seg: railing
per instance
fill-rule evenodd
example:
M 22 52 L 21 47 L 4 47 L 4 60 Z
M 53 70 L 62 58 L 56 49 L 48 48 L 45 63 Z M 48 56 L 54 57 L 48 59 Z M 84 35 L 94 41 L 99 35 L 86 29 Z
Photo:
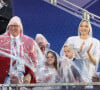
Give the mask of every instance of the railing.
M 17 89 L 19 88 L 17 87 L 34 87 L 32 86 L 37 87 L 52 87 L 57 86 L 55 87 L 60 86 L 58 87 L 67 86 L 88 86 L 99 85 L 100 87 L 100 82 L 96 82 L 86 83 L 82 83 L 76 82 L 74 83 L 43 83 L 29 84 L 0 84 L 0 86 L 1 90 L 5 87 L 7 87 L 9 90 L 14 87 Z
M 100 16 L 98 16 L 88 11 L 87 10 L 80 7 L 72 3 L 67 0 L 42 0 L 44 1 L 59 8 L 66 12 L 67 12 L 79 18 L 83 18 L 82 19 L 84 18 L 92 21 L 91 22 L 91 23 L 99 27 L 100 27 Z M 84 15 L 85 15 L 85 16 L 84 17 Z

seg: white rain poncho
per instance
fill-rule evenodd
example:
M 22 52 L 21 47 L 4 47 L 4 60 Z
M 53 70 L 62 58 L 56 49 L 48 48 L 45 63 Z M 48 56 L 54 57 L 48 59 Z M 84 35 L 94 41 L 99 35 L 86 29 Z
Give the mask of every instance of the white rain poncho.
M 88 23 L 90 30 L 89 35 L 88 33 L 89 37 L 86 39 L 85 40 L 80 38 L 81 33 L 80 35 L 79 30 L 78 31 L 78 36 L 74 36 L 70 37 L 66 40 L 65 44 L 70 44 L 74 46 L 74 49 L 77 53 L 79 51 L 81 46 L 83 43 L 84 41 L 84 45 L 82 50 L 80 54 L 79 52 L 80 60 L 81 58 L 84 62 L 88 70 L 90 79 L 89 81 L 91 81 L 93 74 L 95 73 L 98 62 L 99 61 L 100 53 L 99 48 L 100 50 L 100 45 L 99 40 L 98 40 L 92 36 L 92 30 L 90 22 L 86 20 L 82 20 L 79 25 L 79 27 L 81 23 L 85 21 Z M 91 44 L 93 44 L 91 50 L 90 49 L 91 54 L 95 57 L 96 61 L 96 65 L 93 64 L 89 57 L 87 53 L 87 51 Z
M 47 53 L 49 52 L 52 52 L 55 53 L 57 59 L 57 69 L 53 67 L 53 68 L 52 67 L 49 67 L 49 65 L 47 64 L 47 59 L 43 67 L 41 67 L 38 71 L 36 75 L 37 76 L 37 81 L 38 83 L 56 83 L 60 81 L 60 77 L 58 73 L 58 69 L 59 69 L 59 63 L 58 62 L 59 60 L 58 59 L 59 59 L 58 55 L 56 54 L 56 52 L 53 51 L 53 50 L 49 50 Z M 38 87 L 40 89 L 44 90 L 44 89 L 47 90 L 47 89 L 53 89 L 53 88 L 56 88 L 56 87 Z M 37 88 L 35 88 L 37 90 Z M 47 54 L 46 54 L 47 57 Z M 47 79 L 48 78 L 48 79 Z M 57 87 L 58 88 L 58 87 Z
M 41 34 L 36 34 L 35 40 L 41 51 L 44 58 L 45 59 L 40 60 L 42 59 L 39 60 L 38 67 L 40 68 L 44 65 L 46 58 L 45 56 L 50 47 L 50 44 L 45 37 Z
M 66 43 L 62 48 L 60 53 L 61 55 L 61 56 L 60 60 L 61 58 L 60 62 L 61 60 L 60 68 L 60 73 L 62 80 L 62 82 L 68 82 L 66 83 L 75 82 L 84 82 L 88 81 L 89 83 L 89 74 L 86 67 L 85 63 L 80 57 L 76 51 L 74 49 L 73 45 L 69 44 Z M 72 58 L 70 59 L 65 55 L 64 50 L 64 46 L 66 46 L 70 48 L 74 53 Z

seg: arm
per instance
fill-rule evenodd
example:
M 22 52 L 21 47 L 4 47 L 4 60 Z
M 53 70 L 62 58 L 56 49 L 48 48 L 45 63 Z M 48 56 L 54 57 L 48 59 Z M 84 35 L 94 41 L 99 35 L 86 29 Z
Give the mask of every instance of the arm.
M 87 53 L 91 61 L 95 65 L 97 64 L 97 60 L 98 58 L 96 58 L 96 56 L 93 55 L 91 52 L 91 49 L 93 47 L 93 43 L 90 44 L 89 48 L 88 47 Z M 95 50 L 96 52 L 95 53 L 98 53 L 97 51 L 99 50 L 99 48 L 95 48 Z M 98 47 L 98 45 L 97 46 Z M 99 57 L 97 56 L 97 57 Z
M 29 68 L 26 66 L 25 65 L 25 70 L 24 79 L 24 83 L 36 83 L 35 73 Z
M 35 67 L 37 64 L 37 49 L 34 41 L 32 40 L 31 46 L 30 47 L 29 56 L 31 59 Z
M 87 54 L 89 58 L 94 65 L 96 65 L 97 61 L 96 56 L 93 55 L 91 51 L 91 49 L 93 45 L 93 43 L 91 43 L 87 51 Z M 79 56 L 82 51 L 85 44 L 84 41 L 81 45 L 79 50 L 78 51 Z M 96 55 L 98 53 L 95 47 L 95 49 L 96 53 L 95 51 Z M 98 48 L 98 45 L 97 46 Z

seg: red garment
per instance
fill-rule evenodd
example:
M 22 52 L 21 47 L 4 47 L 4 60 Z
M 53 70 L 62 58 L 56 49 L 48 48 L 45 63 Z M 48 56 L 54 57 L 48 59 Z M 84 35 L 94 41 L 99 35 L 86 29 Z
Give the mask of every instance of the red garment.
M 35 66 L 36 62 L 36 59 L 37 55 L 35 49 L 34 40 L 31 38 L 25 35 L 21 35 L 21 42 L 20 46 L 21 54 L 20 56 L 22 57 L 22 52 L 25 53 L 27 53 L 29 57 L 30 57 L 34 64 Z M 3 84 L 5 80 L 5 79 L 8 74 L 10 67 L 10 58 L 4 55 L 1 55 L 0 53 L 0 84 Z M 0 38 L 0 51 L 6 52 L 6 53 L 10 54 L 11 52 L 11 51 L 10 44 L 11 46 L 10 41 L 11 43 L 10 39 L 10 35 L 1 35 Z M 33 77 L 31 81 L 31 83 L 36 83 L 36 81 L 35 76 L 33 71 L 31 70 L 26 66 L 25 67 L 25 74 L 26 74 L 30 73 Z

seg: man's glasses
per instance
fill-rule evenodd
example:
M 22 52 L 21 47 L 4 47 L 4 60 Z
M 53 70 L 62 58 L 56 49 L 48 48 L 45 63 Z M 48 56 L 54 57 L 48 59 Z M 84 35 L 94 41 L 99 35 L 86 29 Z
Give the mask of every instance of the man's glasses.
M 18 28 L 20 26 L 18 25 L 10 25 L 10 27 Z

